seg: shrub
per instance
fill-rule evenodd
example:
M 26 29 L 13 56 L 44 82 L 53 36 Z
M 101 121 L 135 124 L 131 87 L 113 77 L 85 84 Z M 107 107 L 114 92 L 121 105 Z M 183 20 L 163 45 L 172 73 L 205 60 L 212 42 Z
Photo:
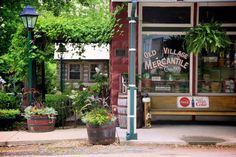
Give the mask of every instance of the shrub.
M 56 126 L 64 126 L 65 124 L 65 122 L 66 118 L 70 116 L 71 114 L 71 102 L 69 97 L 65 95 L 58 95 L 48 94 L 47 93 L 46 98 L 45 106 L 52 107 L 58 112 L 58 115 L 56 121 Z
M 14 126 L 15 123 L 20 120 L 19 116 L 20 114 L 20 110 L 18 109 L 0 109 L 0 131 L 6 131 L 15 129 Z
M 14 119 L 18 116 L 20 115 L 20 110 L 18 109 L 0 109 L 0 119 Z
M 6 94 L 8 93 L 0 92 L 0 109 L 19 109 L 20 105 L 20 99 L 14 96 L 10 95 Z

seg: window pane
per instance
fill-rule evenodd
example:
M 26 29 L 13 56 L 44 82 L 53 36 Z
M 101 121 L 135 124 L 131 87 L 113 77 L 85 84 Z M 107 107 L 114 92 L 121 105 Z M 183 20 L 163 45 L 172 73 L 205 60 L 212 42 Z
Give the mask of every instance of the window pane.
M 80 79 L 80 65 L 78 64 L 70 64 L 70 79 Z
M 217 21 L 221 23 L 236 23 L 236 17 L 235 19 L 236 11 L 236 6 L 231 6 L 223 7 L 219 6 L 217 7 L 200 7 L 199 10 L 199 20 L 201 23 L 206 22 L 210 22 L 212 20 Z
M 96 67 L 99 68 L 99 64 L 91 64 L 90 67 L 90 80 L 94 80 L 95 78 L 96 70 L 95 69 Z
M 191 8 L 189 7 L 143 7 L 143 23 L 165 23 L 170 24 L 172 23 L 187 24 L 191 23 Z
M 231 45 L 231 47 L 222 51 L 220 54 L 208 54 L 205 52 L 203 52 L 199 55 L 198 60 L 198 92 L 201 93 L 235 93 L 236 91 L 236 41 L 235 39 L 235 43 Z M 233 38 L 236 39 L 236 36 Z
M 149 36 L 144 34 L 143 39 L 143 48 L 142 59 L 143 57 L 142 66 L 142 90 L 147 92 L 170 93 L 189 93 L 189 56 L 182 47 L 183 43 L 183 36 L 157 35 L 153 35 Z

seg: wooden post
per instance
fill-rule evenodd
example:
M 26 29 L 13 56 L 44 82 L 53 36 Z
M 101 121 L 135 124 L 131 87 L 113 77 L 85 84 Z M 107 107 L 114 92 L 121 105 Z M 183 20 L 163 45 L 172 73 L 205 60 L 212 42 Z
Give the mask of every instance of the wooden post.
M 151 128 L 151 112 L 150 114 L 151 104 L 150 97 L 145 97 L 141 100 L 144 102 L 144 119 L 145 127 L 147 128 Z

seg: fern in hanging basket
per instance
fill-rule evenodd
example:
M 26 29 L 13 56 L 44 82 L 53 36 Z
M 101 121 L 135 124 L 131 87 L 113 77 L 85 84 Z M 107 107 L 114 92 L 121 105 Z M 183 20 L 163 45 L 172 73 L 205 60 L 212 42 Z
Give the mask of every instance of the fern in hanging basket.
M 231 42 L 228 36 L 224 30 L 222 29 L 221 24 L 220 24 L 216 22 L 209 22 L 211 23 L 207 23 L 199 24 L 199 25 L 195 27 L 190 29 L 187 33 L 185 37 L 185 45 L 187 49 L 187 52 L 191 53 L 196 54 L 200 53 L 203 49 L 205 49 L 207 53 L 218 53 L 223 49 L 228 47 L 231 43 Z

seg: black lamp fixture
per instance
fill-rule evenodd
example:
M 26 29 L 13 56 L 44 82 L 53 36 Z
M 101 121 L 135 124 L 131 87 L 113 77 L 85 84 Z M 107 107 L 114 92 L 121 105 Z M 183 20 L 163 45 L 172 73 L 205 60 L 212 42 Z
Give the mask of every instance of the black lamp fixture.
M 29 56 L 28 60 L 29 64 L 28 74 L 29 76 L 28 80 L 29 96 L 29 105 L 32 105 L 33 99 L 32 86 L 33 88 L 33 77 L 32 70 L 33 72 L 32 57 L 31 50 L 32 50 L 31 46 L 32 42 L 31 43 L 32 37 L 31 32 L 35 25 L 39 14 L 37 14 L 35 10 L 32 6 L 28 5 L 23 9 L 23 10 L 20 15 L 20 16 L 22 19 L 24 26 L 27 30 L 28 34 L 28 46 Z
M 33 29 L 36 23 L 37 19 L 39 15 L 32 6 L 28 5 L 27 6 L 26 5 L 20 15 L 20 17 L 21 17 L 25 28 L 29 29 Z
M 61 43 L 59 43 L 59 48 L 58 46 L 57 52 L 60 53 L 60 89 L 63 94 L 64 91 L 64 68 L 63 57 L 63 53 L 66 52 L 67 52 L 65 45 Z

